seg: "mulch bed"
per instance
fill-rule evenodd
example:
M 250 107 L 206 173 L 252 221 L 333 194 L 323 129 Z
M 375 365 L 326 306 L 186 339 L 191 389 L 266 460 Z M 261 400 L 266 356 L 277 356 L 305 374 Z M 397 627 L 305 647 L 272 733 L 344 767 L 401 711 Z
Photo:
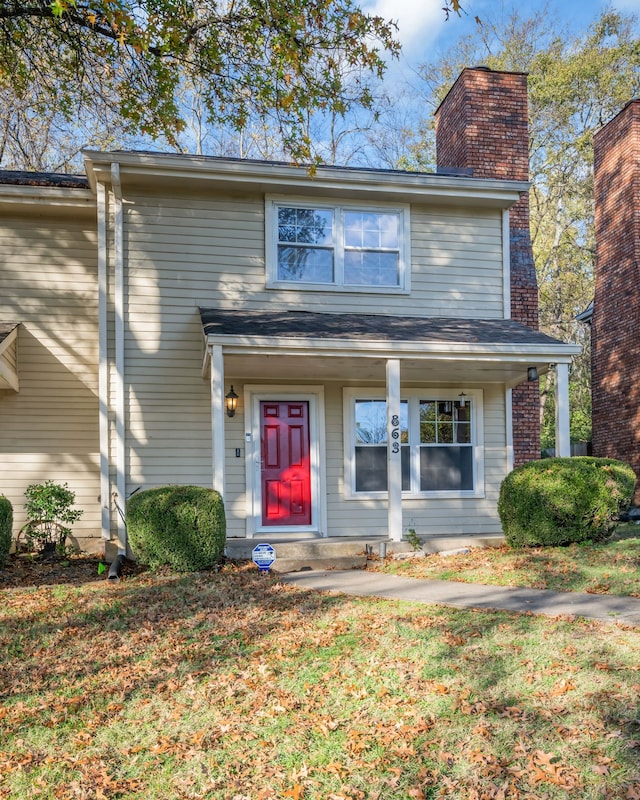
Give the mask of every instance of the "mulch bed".
M 108 580 L 109 564 L 95 556 L 85 555 L 76 555 L 65 558 L 45 558 L 32 554 L 11 555 L 5 566 L 0 568 L 0 589 L 15 587 L 40 586 L 62 584 L 80 585 L 92 582 L 103 582 Z M 144 568 L 132 561 L 125 560 L 121 572 L 121 579 L 145 572 Z M 100 563 L 106 568 L 101 571 Z

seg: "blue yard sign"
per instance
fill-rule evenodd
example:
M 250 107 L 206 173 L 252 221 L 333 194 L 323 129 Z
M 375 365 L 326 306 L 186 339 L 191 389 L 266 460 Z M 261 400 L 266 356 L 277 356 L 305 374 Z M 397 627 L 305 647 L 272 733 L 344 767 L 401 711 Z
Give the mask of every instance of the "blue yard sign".
M 271 545 L 266 543 L 256 545 L 252 552 L 252 560 L 259 568 L 261 573 L 268 573 L 272 565 L 276 559 L 275 549 Z

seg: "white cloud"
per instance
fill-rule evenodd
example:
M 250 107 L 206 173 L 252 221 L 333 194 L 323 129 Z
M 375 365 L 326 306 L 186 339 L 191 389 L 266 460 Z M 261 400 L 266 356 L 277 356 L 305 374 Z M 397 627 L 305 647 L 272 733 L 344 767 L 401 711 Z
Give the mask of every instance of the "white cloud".
M 363 0 L 361 6 L 369 13 L 380 15 L 385 19 L 395 21 L 398 25 L 397 37 L 403 46 L 403 54 L 406 60 L 420 59 L 427 49 L 436 39 L 446 23 L 442 0 Z M 452 24 L 453 20 L 448 23 Z

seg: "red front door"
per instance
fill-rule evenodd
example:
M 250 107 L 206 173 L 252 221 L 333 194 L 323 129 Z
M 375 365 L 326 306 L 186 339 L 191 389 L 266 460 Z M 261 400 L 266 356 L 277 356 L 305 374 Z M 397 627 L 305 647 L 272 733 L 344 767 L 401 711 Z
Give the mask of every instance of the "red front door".
M 308 401 L 260 401 L 261 432 L 261 468 L 262 522 L 263 526 L 302 526 L 311 524 L 311 497 L 309 405 Z

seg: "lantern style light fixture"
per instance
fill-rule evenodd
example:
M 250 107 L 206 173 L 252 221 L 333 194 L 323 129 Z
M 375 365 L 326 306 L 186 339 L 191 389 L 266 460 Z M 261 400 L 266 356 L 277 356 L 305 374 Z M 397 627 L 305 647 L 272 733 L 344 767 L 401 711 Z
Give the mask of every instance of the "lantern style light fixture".
M 458 396 L 459 398 L 459 404 L 460 408 L 465 408 L 466 404 L 466 398 L 467 396 L 462 390 Z
M 238 398 L 239 396 L 234 392 L 233 385 L 231 385 L 230 390 L 225 396 L 226 406 L 226 410 L 227 416 L 231 418 L 234 417 L 236 411 Z
M 527 369 L 527 380 L 530 381 L 534 381 L 538 379 L 538 372 L 536 366 L 532 366 Z

